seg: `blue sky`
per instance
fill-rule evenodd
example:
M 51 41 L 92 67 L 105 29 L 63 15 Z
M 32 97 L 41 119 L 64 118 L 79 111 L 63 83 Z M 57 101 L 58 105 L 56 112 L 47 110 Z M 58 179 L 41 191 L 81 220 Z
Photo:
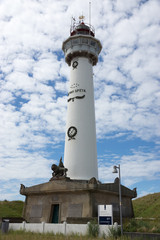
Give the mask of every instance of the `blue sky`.
M 65 62 L 62 50 L 62 42 L 69 37 L 71 19 L 73 15 L 77 20 L 82 13 L 85 17 L 85 22 L 89 23 L 89 1 L 83 0 L 29 0 L 25 1 L 21 0 L 7 1 L 0 1 L 0 130 L 0 199 L 5 200 L 25 199 L 19 193 L 20 183 L 29 186 L 49 181 L 52 175 L 51 164 L 59 162 L 60 157 L 64 155 L 64 147 L 68 84 L 69 80 L 69 68 Z M 97 144 L 99 180 L 103 182 L 113 182 L 116 176 L 112 171 L 113 165 L 121 164 L 122 184 L 132 189 L 137 187 L 138 197 L 151 193 L 160 192 L 160 82 L 160 0 L 143 1 L 139 0 L 92 0 L 91 22 L 95 29 L 96 37 L 101 41 L 103 48 L 98 63 L 94 68 L 95 109 L 96 117 Z

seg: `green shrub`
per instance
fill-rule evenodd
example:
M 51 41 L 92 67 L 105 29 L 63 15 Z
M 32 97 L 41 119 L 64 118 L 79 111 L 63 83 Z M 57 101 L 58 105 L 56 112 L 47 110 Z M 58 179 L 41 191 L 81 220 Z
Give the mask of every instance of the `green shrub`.
M 132 220 L 128 220 L 124 223 L 123 227 L 124 225 L 124 231 L 127 232 L 150 232 L 159 233 L 160 231 L 160 223 L 159 219 L 153 219 L 155 220 L 147 219 L 130 219 Z
M 130 221 L 124 224 L 124 231 L 129 232 L 137 232 L 138 224 L 136 220 L 134 219 L 130 219 L 132 220 L 128 220 Z
M 116 230 L 116 228 L 112 226 L 113 227 L 109 227 L 109 237 L 113 239 L 116 239 L 121 236 L 121 229 L 119 226 Z
M 92 221 L 88 223 L 88 227 L 87 231 L 89 236 L 92 237 L 98 237 L 99 233 L 99 225 L 94 221 Z

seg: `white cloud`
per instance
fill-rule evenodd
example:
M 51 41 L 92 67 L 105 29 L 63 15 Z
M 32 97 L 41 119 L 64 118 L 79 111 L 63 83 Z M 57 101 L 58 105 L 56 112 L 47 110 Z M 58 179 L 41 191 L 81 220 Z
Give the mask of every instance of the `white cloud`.
M 133 185 L 135 185 L 142 181 L 156 180 L 160 178 L 160 164 L 159 153 L 139 151 L 136 152 L 134 151 L 129 155 L 123 155 L 120 157 L 117 155 L 108 154 L 103 156 L 101 156 L 101 159 L 99 167 L 99 171 L 100 179 L 106 182 L 113 181 L 115 174 L 112 174 L 114 164 L 115 165 L 116 165 L 120 164 L 121 168 L 121 170 L 122 184 L 129 187 Z M 111 161 L 107 161 L 111 159 L 113 160 Z M 106 164 L 103 163 L 106 162 Z
M 106 47 L 103 50 L 102 54 L 103 62 L 97 66 L 95 70 L 96 104 L 97 132 L 99 137 L 106 136 L 112 132 L 116 135 L 118 131 L 125 131 L 129 130 L 135 136 L 137 136 L 145 140 L 157 139 L 160 133 L 159 124 L 159 100 L 160 84 L 158 80 L 160 71 L 159 68 L 160 55 L 158 49 L 158 43 L 160 39 L 158 22 L 159 20 L 159 16 L 155 14 L 160 8 L 159 1 L 153 1 L 153 5 L 151 8 L 152 1 L 149 1 L 144 4 L 137 5 L 139 4 L 137 3 L 133 5 L 128 3 L 125 8 L 124 3 L 117 2 L 113 4 L 114 12 L 118 11 L 122 15 L 118 22 L 115 22 L 107 26 L 106 32 L 111 34 L 104 39 L 106 33 L 101 35 Z M 129 11 L 129 6 L 132 13 L 127 16 L 123 15 L 125 11 Z M 151 14 L 148 18 L 147 14 L 152 7 Z M 153 8 L 155 12 L 153 15 Z M 154 34 L 155 38 L 151 36 Z

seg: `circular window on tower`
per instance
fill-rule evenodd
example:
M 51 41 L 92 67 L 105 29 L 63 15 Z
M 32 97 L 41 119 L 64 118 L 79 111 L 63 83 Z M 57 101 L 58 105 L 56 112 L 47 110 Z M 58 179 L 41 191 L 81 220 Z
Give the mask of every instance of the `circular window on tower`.
M 77 60 L 76 62 L 75 60 L 72 64 L 73 69 L 77 68 L 78 64 Z
M 75 139 L 75 137 L 77 133 L 77 128 L 73 126 L 69 127 L 69 128 L 67 132 L 67 134 L 69 138 L 68 140 Z

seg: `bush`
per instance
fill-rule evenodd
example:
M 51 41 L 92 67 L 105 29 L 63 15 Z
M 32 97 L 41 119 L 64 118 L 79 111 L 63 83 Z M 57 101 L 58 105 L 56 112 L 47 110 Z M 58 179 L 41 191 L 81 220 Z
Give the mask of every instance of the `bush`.
M 109 237 L 114 238 L 112 239 L 117 239 L 120 235 L 121 237 L 121 229 L 119 226 L 116 230 L 116 228 L 112 226 L 113 227 L 109 227 Z
M 129 220 L 128 222 L 124 224 L 124 231 L 129 232 L 137 232 L 138 224 L 136 220 L 134 219 Z
M 159 233 L 160 231 L 160 223 L 159 219 L 153 219 L 155 220 L 147 219 L 131 219 L 127 221 L 124 224 L 124 231 L 127 232 L 150 232 Z
M 92 237 L 98 237 L 99 233 L 99 225 L 94 221 L 92 221 L 88 223 L 88 231 L 87 231 L 89 236 Z

